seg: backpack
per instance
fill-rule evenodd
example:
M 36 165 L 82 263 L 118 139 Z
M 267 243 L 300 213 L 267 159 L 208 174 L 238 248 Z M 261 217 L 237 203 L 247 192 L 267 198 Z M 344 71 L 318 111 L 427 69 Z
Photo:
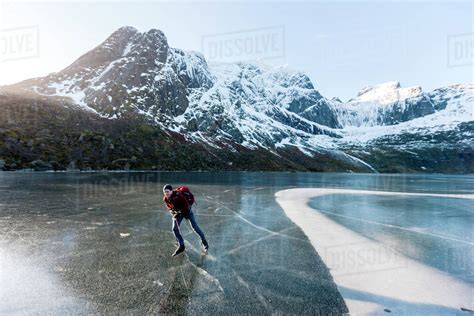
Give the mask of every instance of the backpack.
M 191 192 L 187 186 L 181 186 L 176 189 L 176 190 L 178 193 L 183 194 L 186 199 L 187 199 L 189 206 L 193 205 L 195 201 L 193 194 Z

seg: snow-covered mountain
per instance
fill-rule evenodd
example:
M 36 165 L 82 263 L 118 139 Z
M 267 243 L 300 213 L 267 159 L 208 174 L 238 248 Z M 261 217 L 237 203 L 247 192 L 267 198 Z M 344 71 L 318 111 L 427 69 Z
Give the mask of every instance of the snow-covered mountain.
M 399 82 L 388 82 L 379 85 L 367 87 L 361 90 L 356 97 L 339 106 L 339 119 L 342 126 L 365 126 L 392 125 L 396 124 L 434 113 L 437 107 L 429 95 L 423 92 L 421 87 L 418 86 L 414 87 L 402 88 Z
M 456 131 L 460 124 L 473 121 L 474 84 L 467 84 L 441 88 L 427 93 L 419 87 L 402 88 L 398 82 L 391 82 L 365 88 L 353 99 L 343 102 L 336 98 L 329 100 L 320 94 L 306 75 L 285 67 L 272 67 L 261 64 L 245 63 L 209 65 L 201 54 L 169 47 L 166 37 L 159 29 L 141 33 L 131 27 L 123 27 L 116 31 L 102 43 L 59 72 L 0 88 L 0 94 L 32 95 L 61 103 L 69 109 L 86 112 L 103 120 L 118 120 L 137 114 L 169 136 L 181 135 L 186 142 L 235 153 L 242 151 L 266 151 L 276 159 L 287 159 L 281 151 L 293 148 L 311 160 L 322 159 L 338 161 L 337 165 L 350 170 L 372 170 L 379 169 L 372 159 L 367 159 L 368 148 L 388 137 L 393 140 L 407 134 L 423 137 L 439 132 Z M 472 134 L 469 128 L 462 132 L 464 145 L 472 145 Z M 421 138 L 419 146 L 433 144 Z M 398 150 L 401 145 L 392 145 Z
M 345 141 L 356 142 L 366 142 L 387 135 L 395 135 L 403 133 L 408 133 L 422 135 L 431 134 L 437 132 L 455 130 L 460 123 L 474 121 L 474 84 L 459 84 L 434 90 L 429 93 L 422 93 L 417 97 L 410 96 L 403 99 L 398 99 L 394 102 L 388 103 L 386 107 L 381 100 L 380 104 L 372 103 L 362 103 L 360 111 L 357 107 L 357 101 L 352 100 L 346 104 L 342 105 L 344 109 L 339 117 L 341 122 L 345 122 L 343 132 Z M 372 107 L 380 110 L 378 113 L 379 119 L 369 120 L 370 114 L 366 114 L 366 124 L 361 124 L 362 118 L 368 107 Z M 401 120 L 396 124 L 388 124 L 395 114 L 408 113 L 412 115 L 410 119 Z M 350 124 L 345 111 L 349 106 L 361 119 Z M 465 141 L 473 141 L 469 137 Z M 379 109 L 384 108 L 385 112 Z
M 128 111 L 136 111 L 149 117 L 164 128 L 184 133 L 190 138 L 229 138 L 250 147 L 257 145 L 270 144 L 296 135 L 333 134 L 328 128 L 339 127 L 335 112 L 328 101 L 315 90 L 309 78 L 301 73 L 248 64 L 237 64 L 210 69 L 201 53 L 187 52 L 169 47 L 165 35 L 156 29 L 141 34 L 135 28 L 125 27 L 116 31 L 103 43 L 84 55 L 64 70 L 44 77 L 25 81 L 15 86 L 47 96 L 70 97 L 78 106 L 109 118 L 116 118 Z

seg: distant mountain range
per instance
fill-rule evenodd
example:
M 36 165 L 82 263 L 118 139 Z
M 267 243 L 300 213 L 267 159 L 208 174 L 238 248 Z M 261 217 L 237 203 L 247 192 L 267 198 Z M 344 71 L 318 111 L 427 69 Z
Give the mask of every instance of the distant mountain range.
M 30 168 L 37 170 L 91 169 L 216 170 L 276 170 L 386 172 L 435 172 L 474 173 L 473 157 L 474 109 L 474 84 L 460 84 L 425 92 L 419 87 L 402 88 L 398 82 L 390 82 L 362 89 L 356 97 L 346 102 L 322 97 L 306 74 L 281 67 L 270 67 L 262 64 L 244 63 L 209 65 L 201 54 L 169 47 L 166 37 L 159 29 L 141 33 L 131 27 L 123 27 L 114 32 L 102 43 L 59 72 L 0 87 L 0 109 L 5 115 L 0 116 L 0 168 L 7 170 Z

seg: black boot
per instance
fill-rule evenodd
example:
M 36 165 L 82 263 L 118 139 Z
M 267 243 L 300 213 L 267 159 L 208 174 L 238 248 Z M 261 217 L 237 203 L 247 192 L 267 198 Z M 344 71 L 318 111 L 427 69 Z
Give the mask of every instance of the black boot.
M 204 239 L 201 243 L 203 248 L 205 252 L 207 252 L 209 248 L 209 245 L 207 241 L 205 240 Z
M 185 251 L 185 247 L 184 245 L 180 245 L 175 251 L 172 255 L 172 257 L 174 257 L 184 252 Z

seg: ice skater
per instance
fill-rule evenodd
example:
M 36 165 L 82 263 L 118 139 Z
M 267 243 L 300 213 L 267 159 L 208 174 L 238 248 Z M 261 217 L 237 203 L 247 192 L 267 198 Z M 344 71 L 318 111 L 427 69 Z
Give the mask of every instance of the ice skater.
M 207 253 L 209 246 L 204 234 L 197 224 L 191 208 L 194 203 L 194 197 L 187 186 L 181 186 L 174 190 L 170 184 L 166 184 L 163 188 L 163 193 L 164 195 L 163 200 L 173 218 L 172 230 L 175 237 L 178 242 L 178 247 L 172 255 L 173 257 L 185 252 L 184 240 L 180 231 L 180 225 L 183 219 L 186 219 L 195 233 L 200 237 L 202 246 L 205 253 Z

